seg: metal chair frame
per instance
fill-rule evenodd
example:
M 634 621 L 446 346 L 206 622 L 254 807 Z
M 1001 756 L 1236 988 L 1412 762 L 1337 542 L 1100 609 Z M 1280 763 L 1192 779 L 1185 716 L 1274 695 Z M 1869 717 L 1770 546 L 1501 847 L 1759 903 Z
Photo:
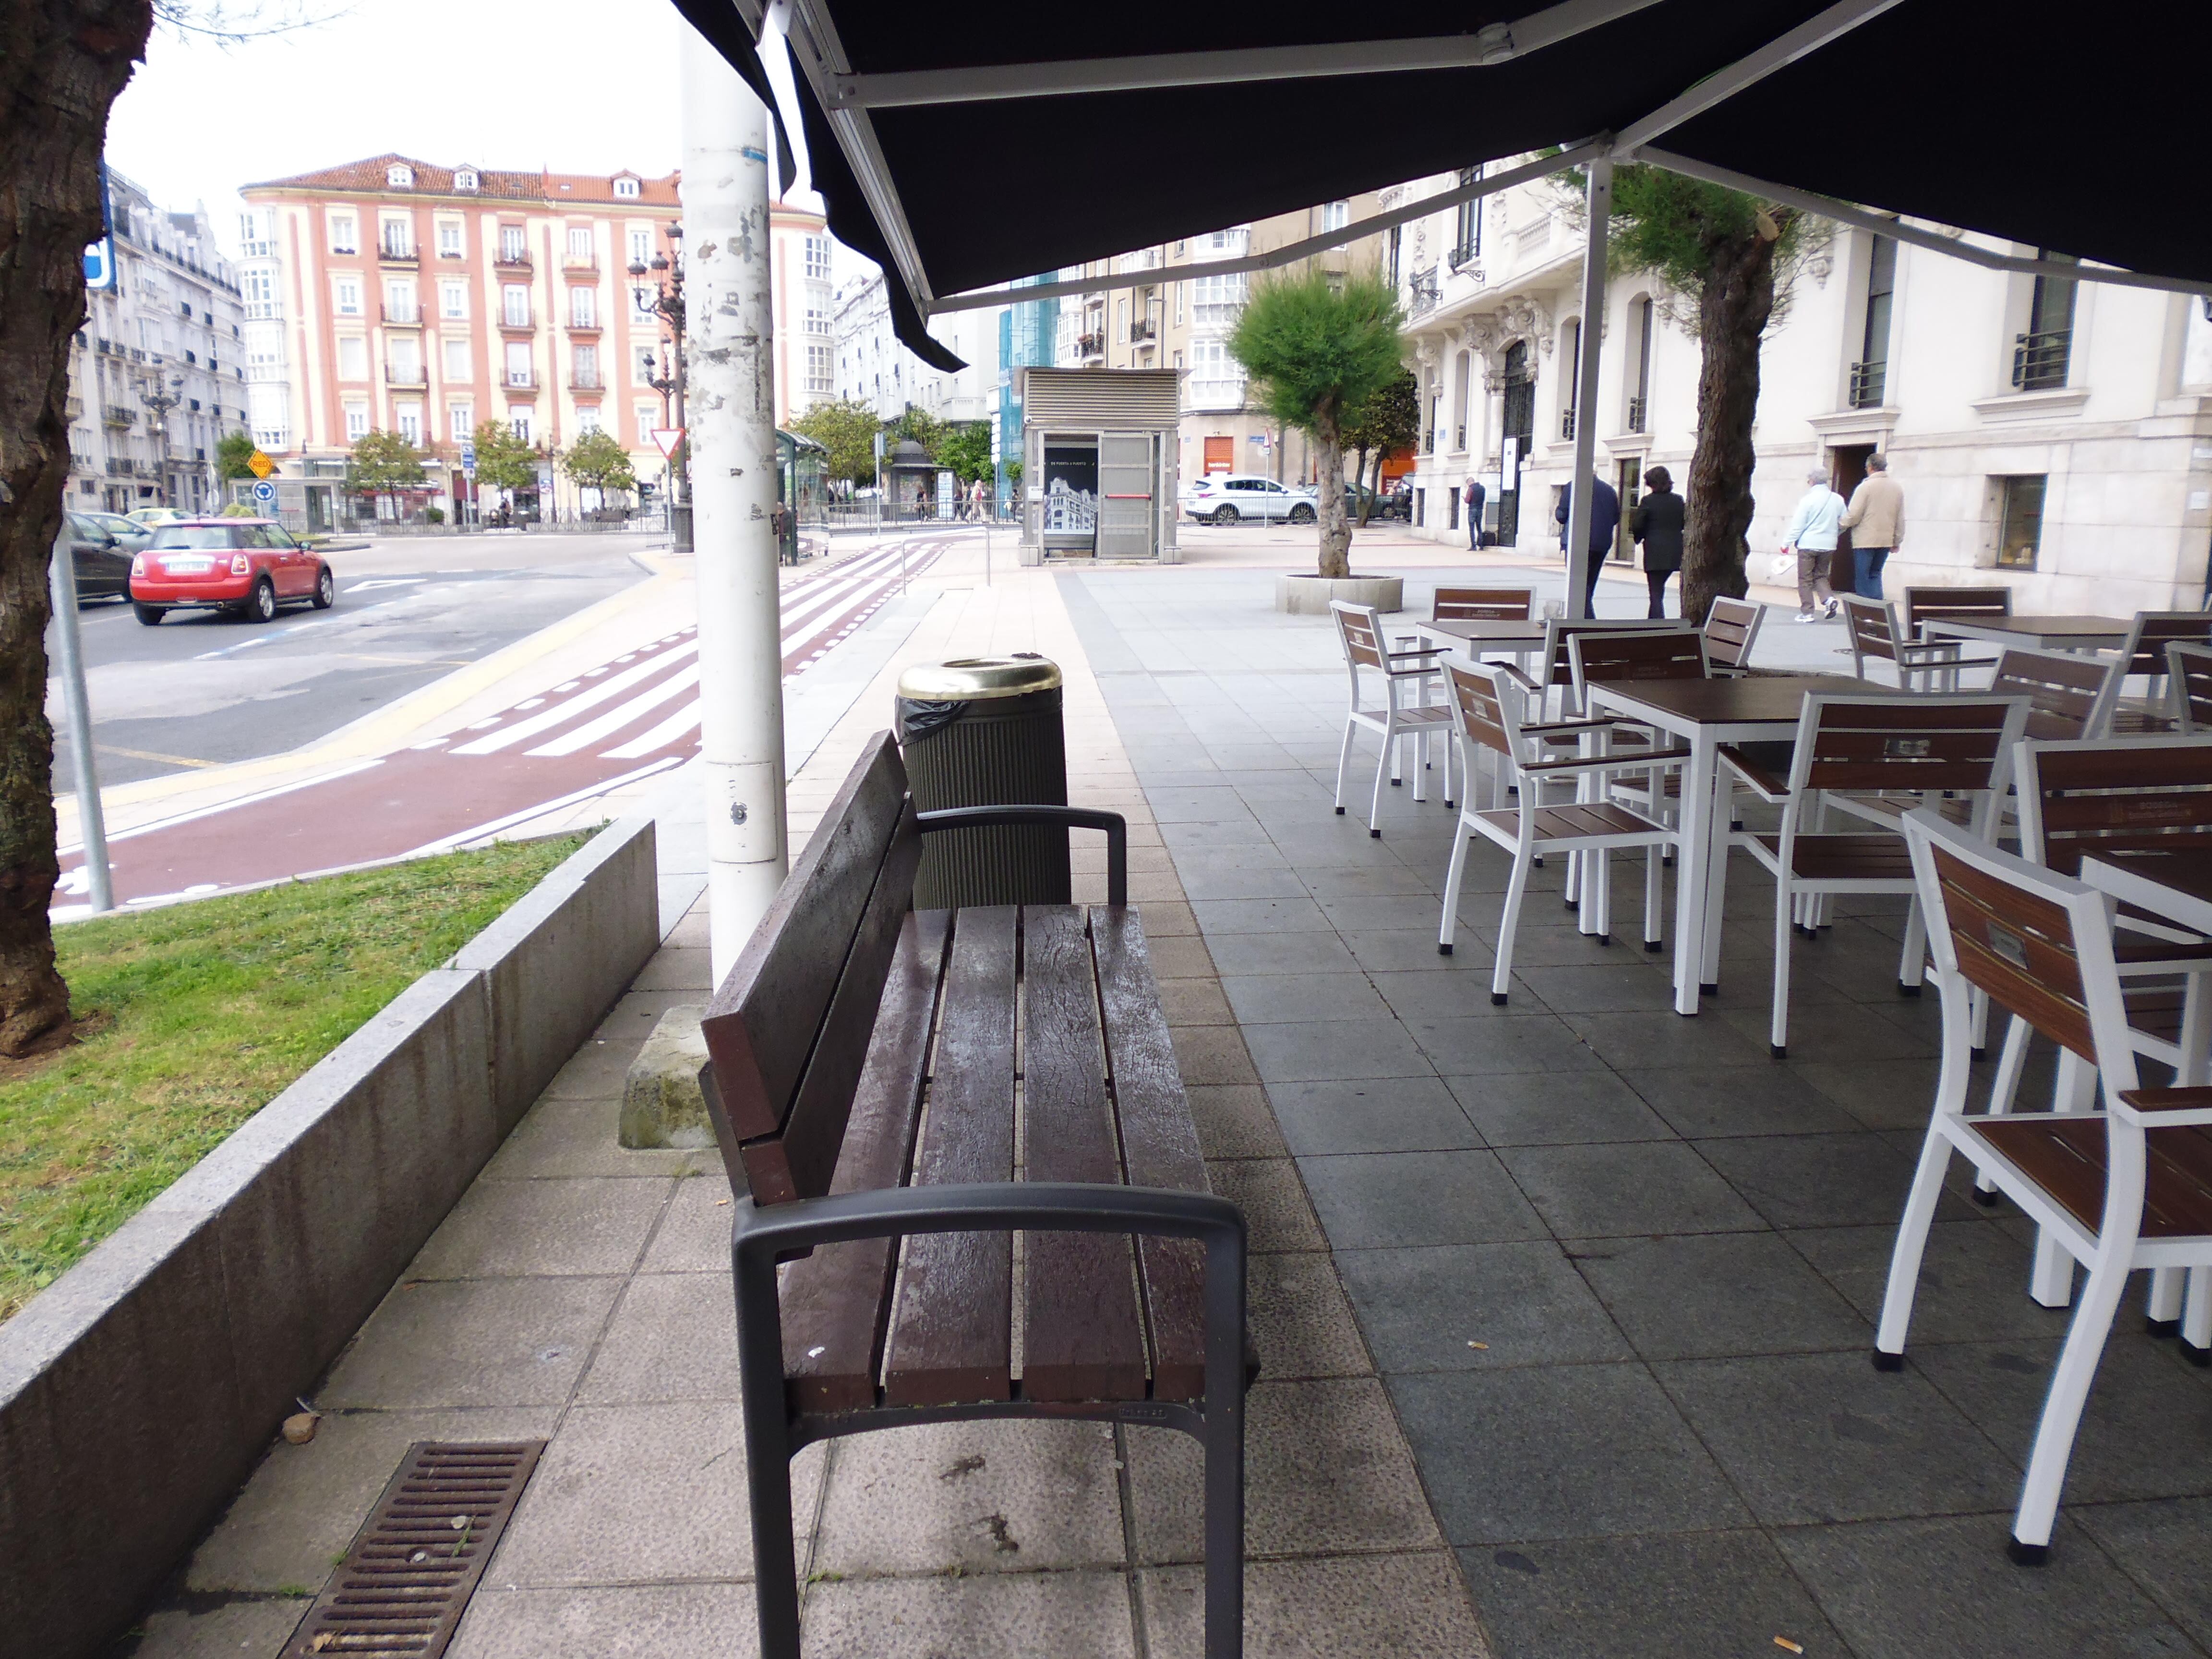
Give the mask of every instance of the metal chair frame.
M 1344 787 L 1356 732 L 1364 728 L 1376 732 L 1381 740 L 1368 822 L 1370 836 L 1380 837 L 1380 803 L 1386 769 L 1394 787 L 1401 782 L 1398 742 L 1409 738 L 1415 742 L 1414 799 L 1424 800 L 1430 736 L 1444 737 L 1443 804 L 1453 805 L 1451 716 L 1447 708 L 1427 702 L 1427 690 L 1436 679 L 1443 647 L 1389 650 L 1378 610 L 1335 599 L 1330 602 L 1349 678 L 1350 696 L 1338 766 L 1334 805 L 1337 815 L 1345 815 Z M 1382 679 L 1383 702 L 1378 708 L 1364 706 L 1362 669 L 1379 673 Z M 1419 701 L 1409 703 L 1403 699 L 1409 686 Z

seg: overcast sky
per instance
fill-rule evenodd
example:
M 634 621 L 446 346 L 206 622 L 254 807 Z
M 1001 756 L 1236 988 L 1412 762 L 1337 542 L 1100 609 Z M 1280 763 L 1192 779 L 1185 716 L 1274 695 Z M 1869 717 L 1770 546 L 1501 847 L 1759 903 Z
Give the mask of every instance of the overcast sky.
M 361 0 L 343 15 L 300 31 L 228 46 L 161 27 L 112 114 L 106 153 L 111 166 L 143 185 L 164 208 L 206 203 L 222 246 L 234 252 L 239 187 L 392 151 L 447 167 L 465 161 L 487 168 L 665 174 L 681 162 L 677 63 L 680 17 L 664 0 L 540 0 L 526 7 L 489 0 Z M 872 267 L 840 247 L 839 280 Z M 343 0 L 300 0 L 313 15 L 333 12 Z

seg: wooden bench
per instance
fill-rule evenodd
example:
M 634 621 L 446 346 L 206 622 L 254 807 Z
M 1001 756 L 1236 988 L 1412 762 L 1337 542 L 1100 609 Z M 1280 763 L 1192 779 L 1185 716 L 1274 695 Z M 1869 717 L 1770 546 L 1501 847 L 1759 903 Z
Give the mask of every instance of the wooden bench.
M 1137 915 L 1126 903 L 1126 829 L 1118 815 L 1062 806 L 997 806 L 916 814 L 898 749 L 887 732 L 872 740 L 708 1010 L 706 1094 L 736 1195 L 732 1247 L 761 1645 L 763 1659 L 799 1659 L 799 1642 L 788 1459 L 814 1440 L 911 1424 L 1005 1417 L 1077 1419 L 1182 1428 L 1205 1446 L 1207 1659 L 1242 1654 L 1243 1398 L 1249 1376 L 1245 1326 L 1245 1224 L 1237 1206 L 1212 1194 Z M 935 830 L 1012 822 L 1057 823 L 1109 831 L 1109 903 L 911 909 L 923 836 Z

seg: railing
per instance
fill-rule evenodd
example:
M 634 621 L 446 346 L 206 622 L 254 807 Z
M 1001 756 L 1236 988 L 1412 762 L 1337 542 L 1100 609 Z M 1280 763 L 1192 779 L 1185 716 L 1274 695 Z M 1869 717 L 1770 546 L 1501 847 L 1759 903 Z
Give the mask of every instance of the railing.
M 1411 314 L 1418 317 L 1435 307 L 1440 295 L 1437 270 L 1432 266 L 1413 273 L 1408 282 Z
M 388 241 L 379 244 L 378 258 L 384 263 L 414 264 L 419 263 L 419 254 L 411 245 Z
M 568 332 L 598 334 L 603 331 L 603 325 L 595 317 L 580 319 L 572 314 L 565 325 Z
M 125 405 L 103 405 L 102 415 L 103 423 L 112 427 L 127 427 L 136 424 L 140 415 L 137 410 Z
M 1572 441 L 1576 433 L 1577 410 L 1570 407 L 1563 414 L 1561 422 L 1561 441 Z
M 427 370 L 422 365 L 411 368 L 387 363 L 385 367 L 384 378 L 388 385 L 403 387 L 422 387 L 427 386 Z
M 495 256 L 494 262 L 495 266 L 503 268 L 530 269 L 533 264 L 527 249 L 502 247 Z
M 1647 431 L 1648 398 L 1638 396 L 1628 399 L 1626 419 L 1626 428 L 1629 432 L 1640 434 Z
M 503 331 L 534 331 L 535 325 L 532 314 L 526 313 L 518 315 L 512 312 L 503 312 L 499 325 Z
M 535 390 L 538 386 L 538 380 L 534 371 L 510 370 L 505 372 L 504 385 L 506 388 L 511 390 Z
M 440 258 L 459 259 L 466 258 L 465 248 L 461 246 L 447 247 L 441 246 L 437 252 L 437 255 Z
M 595 274 L 599 268 L 596 254 L 578 255 L 571 253 L 563 257 L 563 270 L 567 271 L 591 273 Z
M 568 383 L 570 389 L 575 391 L 602 391 L 605 389 L 605 380 L 598 371 L 578 371 L 571 374 Z
M 1156 340 L 1158 336 L 1158 326 L 1156 322 L 1148 317 L 1133 320 L 1130 326 L 1130 336 L 1133 342 Z
M 1103 333 L 1094 332 L 1079 336 L 1077 343 L 1079 356 L 1085 357 L 1103 356 L 1104 351 L 1104 337 Z
M 2031 391 L 2063 388 L 2067 381 L 2070 346 L 2070 328 L 2016 335 L 2011 382 L 2018 389 Z
M 1856 362 L 1850 365 L 1848 393 L 1848 407 L 1856 409 L 1881 406 L 1886 394 L 1886 360 L 1877 360 L 1871 362 Z
M 1449 262 L 1452 270 L 1456 272 L 1473 264 L 1480 256 L 1479 242 L 1472 239 L 1455 245 L 1449 255 Z
M 128 458 L 111 458 L 106 459 L 106 470 L 108 475 L 113 477 L 131 477 L 135 475 L 135 463 Z
M 422 318 L 419 307 L 384 307 L 381 310 L 382 319 L 386 324 L 410 326 L 420 326 Z

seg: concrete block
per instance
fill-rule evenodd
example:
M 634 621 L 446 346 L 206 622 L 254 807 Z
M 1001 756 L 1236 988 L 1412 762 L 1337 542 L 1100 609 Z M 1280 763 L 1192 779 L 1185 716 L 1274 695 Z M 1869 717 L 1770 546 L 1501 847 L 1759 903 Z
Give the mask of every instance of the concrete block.
M 680 1005 L 665 1010 L 630 1066 L 626 1078 L 618 1132 L 619 1144 L 625 1148 L 696 1147 L 710 1145 L 714 1135 L 704 1101 L 700 1073 L 708 1057 L 702 1030 L 703 1005 Z
M 1402 608 L 1403 580 L 1395 576 L 1352 577 L 1333 579 L 1305 574 L 1287 574 L 1278 577 L 1275 609 L 1285 613 L 1327 616 L 1333 599 L 1373 607 L 1383 612 L 1395 612 Z
M 653 821 L 630 818 L 615 823 L 561 865 L 534 890 L 460 951 L 449 966 L 483 975 L 489 1001 L 494 1098 L 500 1133 L 509 1131 L 573 1053 L 581 1034 L 610 1009 L 657 950 L 660 941 L 660 899 Z

